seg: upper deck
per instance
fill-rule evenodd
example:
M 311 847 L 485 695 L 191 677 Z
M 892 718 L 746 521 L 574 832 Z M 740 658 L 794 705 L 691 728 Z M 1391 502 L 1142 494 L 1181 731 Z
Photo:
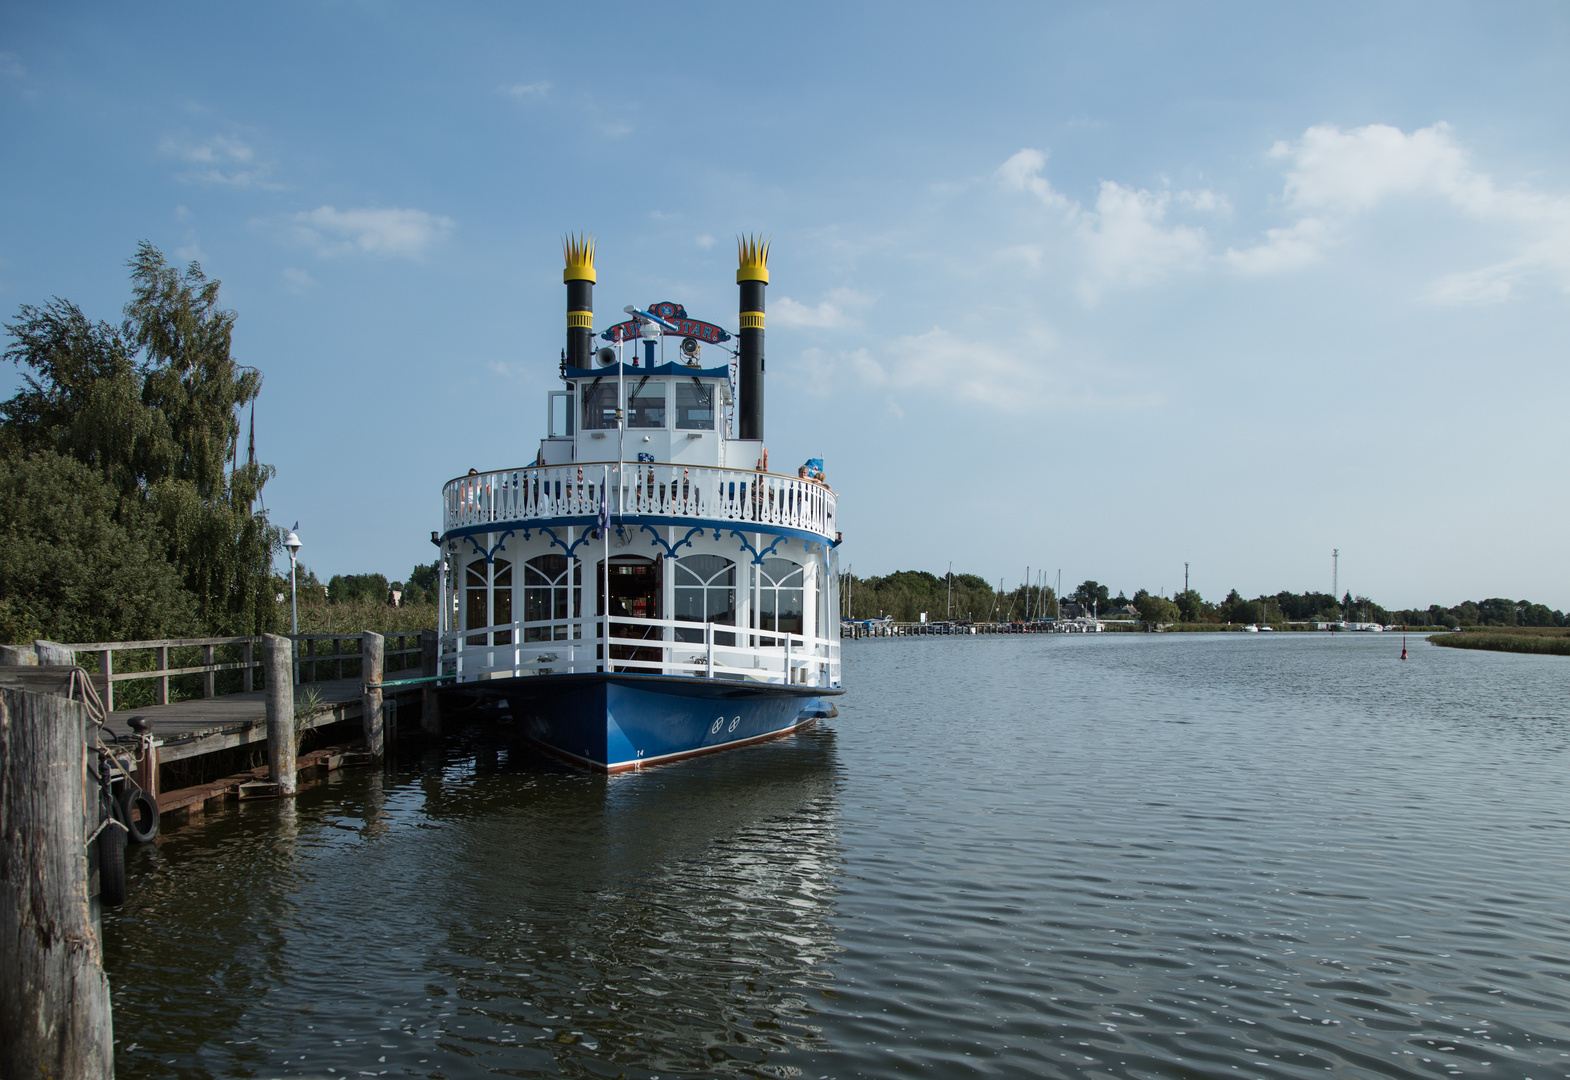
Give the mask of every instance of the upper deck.
M 832 544 L 837 542 L 835 493 L 823 483 L 753 470 L 689 466 L 665 463 L 614 462 L 513 468 L 473 474 L 448 481 L 443 490 L 443 538 L 515 526 L 530 527 L 574 524 L 591 525 L 599 518 L 602 496 L 612 521 L 624 524 L 689 524 L 693 526 L 760 527 L 768 531 L 800 534 Z

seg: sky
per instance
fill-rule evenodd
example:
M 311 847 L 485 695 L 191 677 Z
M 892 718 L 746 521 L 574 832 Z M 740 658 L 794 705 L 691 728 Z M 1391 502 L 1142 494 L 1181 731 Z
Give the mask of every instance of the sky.
M 278 468 L 264 495 L 274 523 L 299 523 L 303 562 L 321 575 L 377 571 L 395 580 L 432 555 L 442 484 L 455 475 L 533 460 L 564 337 L 561 235 L 584 230 L 596 239 L 598 329 L 626 305 L 670 300 L 734 330 L 736 236 L 771 236 L 766 438 L 776 472 L 820 456 L 840 499 L 841 563 L 863 576 L 903 569 L 972 571 L 1012 588 L 1030 570 L 1127 591 L 1196 588 L 1205 596 L 1330 589 L 1333 549 L 1340 549 L 1340 587 L 1394 607 L 1504 596 L 1569 609 L 1565 433 L 1570 375 L 1570 8 L 1558 3 L 576 5 L 351 3 L 38 5 L 0 4 L 0 312 L 64 296 L 93 317 L 116 320 L 129 292 L 126 264 L 141 239 L 221 280 L 223 304 L 239 313 L 233 355 L 265 374 L 255 418 L 260 459 Z M 5 365 L 0 394 L 15 393 L 20 373 Z

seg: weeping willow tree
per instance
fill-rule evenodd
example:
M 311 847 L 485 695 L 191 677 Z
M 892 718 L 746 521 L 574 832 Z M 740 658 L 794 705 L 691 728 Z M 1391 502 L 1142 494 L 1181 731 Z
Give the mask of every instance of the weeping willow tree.
M 261 374 L 233 360 L 231 348 L 236 313 L 219 305 L 219 281 L 207 278 L 197 262 L 177 269 L 150 243 L 142 242 L 130 262 L 132 294 L 119 327 L 87 318 L 75 304 L 57 297 L 43 306 L 24 305 L 6 328 L 12 338 L 3 355 L 24 370 L 22 391 L 0 406 L 0 568 L 23 573 L 0 575 L 0 633 L 13 641 L 36 635 L 64 638 L 255 633 L 274 628 L 279 619 L 268 577 L 281 535 L 254 506 L 273 469 L 240 450 L 243 409 L 260 394 Z M 118 583 L 148 601 L 111 610 L 92 610 L 92 584 L 70 579 L 85 573 L 91 559 L 57 559 L 55 572 L 37 565 L 41 537 L 53 551 L 93 544 L 124 545 L 118 573 L 146 579 Z M 94 509 L 92 530 L 61 514 L 57 503 L 38 494 L 50 490 Z M 171 572 L 179 584 L 175 594 L 150 580 Z M 155 551 L 164 568 L 149 565 L 143 551 Z M 101 485 L 103 492 L 81 492 L 86 483 Z

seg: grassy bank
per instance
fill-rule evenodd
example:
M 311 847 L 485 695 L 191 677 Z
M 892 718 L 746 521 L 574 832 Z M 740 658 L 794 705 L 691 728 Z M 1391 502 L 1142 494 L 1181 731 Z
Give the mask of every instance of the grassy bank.
M 1435 635 L 1427 639 L 1437 646 L 1523 653 L 1562 655 L 1570 656 L 1570 628 L 1548 627 L 1480 627 L 1465 629 L 1461 632 Z

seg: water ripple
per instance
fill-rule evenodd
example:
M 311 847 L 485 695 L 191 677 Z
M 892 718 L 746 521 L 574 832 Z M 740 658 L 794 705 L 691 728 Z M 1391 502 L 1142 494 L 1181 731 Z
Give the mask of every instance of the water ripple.
M 1570 826 L 1562 787 L 1570 744 L 1564 660 L 1414 647 L 1406 664 L 1378 637 L 1278 634 L 903 640 L 848 643 L 840 720 L 801 738 L 609 781 L 564 770 L 484 732 L 460 734 L 387 775 L 352 772 L 286 806 L 254 806 L 175 831 L 133 855 L 131 903 L 106 921 L 121 1076 L 293 1076 L 1212 1077 L 1570 1076 Z

